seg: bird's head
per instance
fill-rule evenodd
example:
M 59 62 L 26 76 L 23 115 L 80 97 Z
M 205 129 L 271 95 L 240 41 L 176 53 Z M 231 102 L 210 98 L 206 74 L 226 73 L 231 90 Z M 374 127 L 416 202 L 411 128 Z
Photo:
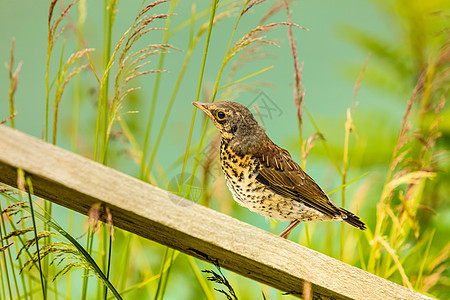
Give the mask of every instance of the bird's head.
M 230 101 L 219 101 L 221 102 L 209 103 L 192 102 L 192 104 L 200 109 L 208 115 L 213 121 L 215 125 L 219 130 L 223 138 L 230 139 L 236 136 L 250 136 L 264 133 L 264 130 L 259 125 L 248 108 L 238 103 Z

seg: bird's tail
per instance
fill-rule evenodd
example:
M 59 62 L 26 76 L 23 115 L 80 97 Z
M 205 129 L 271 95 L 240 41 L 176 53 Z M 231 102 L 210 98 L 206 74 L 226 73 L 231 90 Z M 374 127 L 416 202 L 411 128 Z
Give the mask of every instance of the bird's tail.
M 359 217 L 348 211 L 342 208 L 340 208 L 340 211 L 343 216 L 342 222 L 343 221 L 353 226 L 362 230 L 365 230 L 366 228 L 365 223 L 361 221 Z

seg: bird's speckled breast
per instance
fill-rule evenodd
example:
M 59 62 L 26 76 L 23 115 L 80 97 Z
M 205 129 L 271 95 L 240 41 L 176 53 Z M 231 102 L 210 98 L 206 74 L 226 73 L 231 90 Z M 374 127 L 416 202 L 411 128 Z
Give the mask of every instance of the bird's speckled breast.
M 331 218 L 309 207 L 298 201 L 278 195 L 267 186 L 263 184 L 256 179 L 260 165 L 256 158 L 246 155 L 239 155 L 232 150 L 227 140 L 221 140 L 220 157 L 221 163 L 226 179 L 227 185 L 232 194 L 235 201 L 252 211 L 273 219 L 284 221 L 300 220 L 304 222 L 322 220 L 330 220 Z

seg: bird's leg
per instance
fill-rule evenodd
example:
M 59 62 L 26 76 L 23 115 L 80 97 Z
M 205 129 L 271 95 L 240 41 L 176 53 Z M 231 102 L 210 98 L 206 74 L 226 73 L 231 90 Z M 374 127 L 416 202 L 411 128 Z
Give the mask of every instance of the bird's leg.
M 279 236 L 286 239 L 288 238 L 291 232 L 297 225 L 301 223 L 301 221 L 299 220 L 293 220 L 295 221 L 291 221 L 287 227 L 283 230 Z

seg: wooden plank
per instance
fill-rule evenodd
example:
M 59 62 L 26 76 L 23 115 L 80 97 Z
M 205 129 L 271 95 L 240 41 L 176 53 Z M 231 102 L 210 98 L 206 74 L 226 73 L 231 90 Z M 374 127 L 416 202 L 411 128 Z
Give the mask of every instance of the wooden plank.
M 0 126 L 0 181 L 11 186 L 17 186 L 17 168 L 23 169 L 26 173 L 31 174 L 35 194 L 68 208 L 86 215 L 91 207 L 97 203 L 107 204 L 113 216 L 114 225 L 136 234 L 204 260 L 217 260 L 221 266 L 242 275 L 284 291 L 297 295 L 301 294 L 304 280 L 309 281 L 315 296 L 340 299 L 431 299 L 423 295 L 290 241 L 286 240 L 228 216 L 174 195 L 166 191 L 67 151 L 5 126 Z

